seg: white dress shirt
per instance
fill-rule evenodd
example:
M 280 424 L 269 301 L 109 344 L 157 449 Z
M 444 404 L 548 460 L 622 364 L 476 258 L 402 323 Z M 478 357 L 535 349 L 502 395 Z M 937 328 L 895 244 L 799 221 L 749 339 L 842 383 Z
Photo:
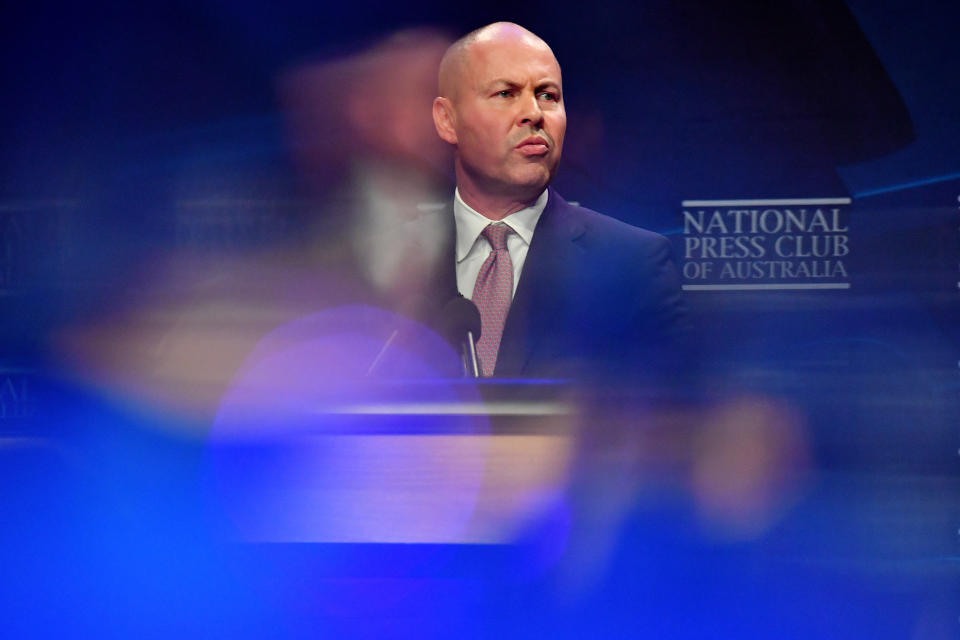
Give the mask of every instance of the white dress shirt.
M 481 234 L 485 227 L 498 221 L 489 219 L 473 209 L 462 200 L 458 190 L 455 190 L 454 213 L 456 229 L 456 273 L 458 290 L 466 299 L 471 299 L 480 268 L 492 251 L 490 244 Z M 511 227 L 515 233 L 507 235 L 507 244 L 514 270 L 513 285 L 513 294 L 515 294 L 536 225 L 547 203 L 548 192 L 546 188 L 532 205 L 505 217 L 502 222 Z

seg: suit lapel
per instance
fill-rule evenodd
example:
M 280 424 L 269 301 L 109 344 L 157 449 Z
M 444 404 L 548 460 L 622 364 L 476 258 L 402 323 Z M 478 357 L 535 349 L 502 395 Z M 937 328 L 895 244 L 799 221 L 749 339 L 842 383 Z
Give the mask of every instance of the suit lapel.
M 548 202 L 536 226 L 514 299 L 510 307 L 499 350 L 495 376 L 522 376 L 544 330 L 554 320 L 563 298 L 565 274 L 575 267 L 583 253 L 574 241 L 585 232 L 583 225 L 572 212 L 572 208 L 552 188 L 549 193 Z

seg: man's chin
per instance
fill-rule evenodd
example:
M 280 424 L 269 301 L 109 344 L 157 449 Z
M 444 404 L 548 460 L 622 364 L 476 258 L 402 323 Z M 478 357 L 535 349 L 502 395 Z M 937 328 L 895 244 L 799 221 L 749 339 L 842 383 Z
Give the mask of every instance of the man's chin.
M 518 172 L 513 178 L 512 183 L 518 192 L 527 192 L 532 193 L 535 198 L 552 181 L 553 173 L 542 166 L 541 170 L 532 172 L 528 171 Z

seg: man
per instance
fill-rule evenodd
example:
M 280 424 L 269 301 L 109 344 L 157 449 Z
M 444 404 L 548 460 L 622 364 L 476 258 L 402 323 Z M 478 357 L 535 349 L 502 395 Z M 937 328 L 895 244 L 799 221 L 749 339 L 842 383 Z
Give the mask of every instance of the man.
M 494 23 L 462 37 L 447 50 L 439 68 L 439 95 L 433 103 L 433 118 L 439 136 L 455 148 L 456 279 L 459 292 L 477 303 L 483 321 L 478 349 L 484 376 L 609 377 L 633 372 L 652 373 L 670 360 L 683 315 L 678 276 L 667 239 L 568 203 L 549 188 L 560 160 L 566 127 L 560 66 L 547 43 L 515 23 Z

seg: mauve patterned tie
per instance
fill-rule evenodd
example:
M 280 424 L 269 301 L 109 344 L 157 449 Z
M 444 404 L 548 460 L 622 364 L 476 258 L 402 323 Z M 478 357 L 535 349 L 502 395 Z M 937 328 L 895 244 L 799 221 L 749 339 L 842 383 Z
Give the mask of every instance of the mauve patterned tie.
M 489 377 L 493 374 L 506 318 L 512 300 L 513 286 L 513 264 L 507 248 L 507 235 L 514 232 L 506 223 L 490 224 L 483 230 L 482 234 L 490 244 L 493 250 L 482 265 L 477 278 L 472 299 L 480 311 L 481 319 L 481 336 L 477 344 L 478 355 L 483 375 Z

